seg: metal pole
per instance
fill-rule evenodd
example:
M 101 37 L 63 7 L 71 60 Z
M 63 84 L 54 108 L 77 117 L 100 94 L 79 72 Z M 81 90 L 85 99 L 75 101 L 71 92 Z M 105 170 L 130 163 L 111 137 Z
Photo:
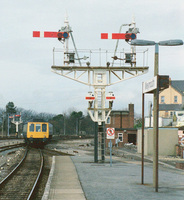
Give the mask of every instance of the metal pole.
M 53 65 L 55 65 L 55 46 L 53 49 Z
M 141 183 L 144 184 L 144 93 L 142 93 L 142 176 Z
M 157 88 L 154 92 L 154 104 L 153 109 L 154 113 L 153 124 L 153 186 L 155 187 L 155 191 L 158 192 L 158 98 L 158 79 L 157 82 Z M 159 51 L 159 47 L 157 42 L 155 45 L 155 55 L 154 72 L 154 76 L 157 76 L 158 74 L 158 63 L 159 57 L 158 55 Z
M 3 112 L 2 123 L 2 137 L 4 137 L 4 114 Z
M 18 125 L 19 125 L 17 121 L 16 123 L 16 132 L 18 135 Z
M 9 112 L 8 114 L 8 138 L 9 136 Z
M 110 167 L 112 167 L 112 142 L 110 138 Z
M 105 122 L 102 122 L 102 128 L 101 126 L 102 130 L 102 134 L 101 143 L 101 147 L 102 151 L 101 149 L 102 162 L 106 161 L 105 160 Z
M 66 134 L 65 127 L 65 113 L 63 117 L 64 122 L 63 127 L 64 125 L 63 129 L 64 127 L 64 136 Z
M 114 53 L 114 58 L 116 55 L 116 54 L 119 42 L 119 38 L 116 43 L 116 45 Z M 125 26 L 130 26 L 132 24 L 123 24 L 120 26 L 119 33 L 121 33 L 122 27 Z M 113 58 L 112 67 L 114 64 L 114 60 Z
M 78 118 L 76 118 L 76 137 L 78 134 Z
M 155 191 L 158 192 L 158 163 L 159 147 L 159 75 L 157 75 L 157 87 L 156 94 L 157 98 L 156 96 L 157 102 L 157 116 L 156 121 L 157 119 L 156 134 L 156 184 Z
M 94 162 L 97 163 L 98 161 L 98 122 L 95 122 L 95 127 L 94 142 Z
M 151 118 L 152 120 L 151 113 L 152 107 L 152 103 L 150 103 L 149 108 L 149 127 L 151 127 Z
M 79 63 L 80 66 L 82 66 L 78 53 L 74 40 L 72 33 L 71 31 L 70 33 L 71 37 L 75 50 Z

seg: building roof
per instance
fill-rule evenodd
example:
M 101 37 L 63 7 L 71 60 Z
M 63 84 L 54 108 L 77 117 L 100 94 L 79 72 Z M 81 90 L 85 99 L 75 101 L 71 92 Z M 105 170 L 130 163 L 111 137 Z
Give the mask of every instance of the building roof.
M 112 110 L 110 114 L 111 115 L 120 115 L 120 114 L 124 115 L 128 115 L 129 113 L 129 111 L 127 110 Z
M 178 111 L 182 110 L 183 106 L 182 104 L 159 104 L 159 111 L 163 111 L 161 110 L 166 111 Z
M 175 81 L 171 81 L 171 86 L 183 95 L 184 93 L 184 80 L 173 80 Z

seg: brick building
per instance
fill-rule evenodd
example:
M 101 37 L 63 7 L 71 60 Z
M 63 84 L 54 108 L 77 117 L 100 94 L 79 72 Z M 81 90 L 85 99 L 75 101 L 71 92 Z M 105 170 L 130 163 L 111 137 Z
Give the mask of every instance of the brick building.
M 112 141 L 113 146 L 117 146 L 121 147 L 126 143 L 131 143 L 136 144 L 136 141 L 137 129 L 134 128 L 134 104 L 129 104 L 129 106 L 128 110 L 115 110 L 111 111 L 111 112 L 108 123 L 106 124 L 106 128 L 115 128 L 115 139 L 113 140 Z M 108 144 L 110 141 L 109 139 L 106 139 L 106 146 L 107 148 Z M 117 144 L 118 141 L 118 145 Z

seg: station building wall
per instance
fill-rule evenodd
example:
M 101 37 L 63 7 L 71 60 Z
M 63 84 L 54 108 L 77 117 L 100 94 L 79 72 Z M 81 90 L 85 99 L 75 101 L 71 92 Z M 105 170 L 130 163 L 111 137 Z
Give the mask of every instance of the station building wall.
M 176 154 L 176 146 L 178 143 L 178 129 L 176 128 L 159 128 L 159 155 L 167 156 L 170 155 L 175 156 Z M 145 155 L 153 155 L 153 128 L 148 128 L 144 130 L 144 151 Z M 142 129 L 138 129 L 137 140 L 137 152 L 140 153 L 142 152 Z

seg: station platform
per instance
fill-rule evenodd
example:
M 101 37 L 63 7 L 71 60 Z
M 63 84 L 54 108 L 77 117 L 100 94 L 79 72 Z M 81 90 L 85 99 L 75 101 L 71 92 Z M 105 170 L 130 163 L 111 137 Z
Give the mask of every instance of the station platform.
M 54 156 L 52 161 L 52 165 L 50 173 L 48 180 L 42 200 L 74 200 L 72 199 L 79 200 L 86 200 L 85 196 L 78 178 L 78 173 L 77 175 L 76 169 L 70 157 L 71 156 Z
M 145 162 L 145 176 L 144 185 L 141 184 L 141 161 L 129 158 L 113 156 L 112 167 L 108 156 L 106 156 L 106 161 L 103 163 L 94 163 L 93 153 L 78 150 L 75 156 L 57 156 L 53 158 L 51 170 L 42 200 L 64 200 L 85 200 L 144 200 L 142 199 L 151 200 L 155 199 L 160 200 L 171 200 L 175 199 L 179 200 L 183 200 L 184 194 L 184 171 L 161 164 L 159 166 L 159 191 L 155 193 L 155 189 L 153 186 L 153 167 L 151 162 Z

